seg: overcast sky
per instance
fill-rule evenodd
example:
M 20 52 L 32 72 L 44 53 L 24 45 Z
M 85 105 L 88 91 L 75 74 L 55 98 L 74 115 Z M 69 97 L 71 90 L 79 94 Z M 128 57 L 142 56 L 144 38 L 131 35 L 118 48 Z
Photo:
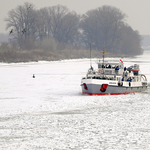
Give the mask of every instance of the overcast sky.
M 78 13 L 79 14 L 83 14 L 89 10 L 97 8 L 102 6 L 105 5 L 113 6 L 119 9 L 128 16 L 126 20 L 126 21 L 133 29 L 134 30 L 138 30 L 141 35 L 150 35 L 150 0 L 1 0 L 0 9 L 0 33 L 6 33 L 10 32 L 5 30 L 6 24 L 7 23 L 3 20 L 8 16 L 8 12 L 13 9 L 17 9 L 15 8 L 19 5 L 23 5 L 25 1 L 26 2 L 29 2 L 35 5 L 35 8 L 38 9 L 45 7 L 52 6 L 59 4 L 66 6 L 71 10 L 72 10 Z

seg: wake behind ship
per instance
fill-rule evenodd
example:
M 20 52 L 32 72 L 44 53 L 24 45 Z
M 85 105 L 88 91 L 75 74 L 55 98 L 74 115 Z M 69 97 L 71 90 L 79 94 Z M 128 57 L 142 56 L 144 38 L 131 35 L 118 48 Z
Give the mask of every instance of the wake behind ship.
M 147 88 L 147 80 L 145 75 L 141 74 L 140 73 L 140 69 L 138 64 L 134 64 L 134 65 L 127 68 L 125 67 L 123 62 L 120 58 L 120 60 L 118 63 L 114 63 L 104 62 L 104 58 L 105 48 L 103 48 L 103 61 L 97 61 L 98 69 L 96 70 L 95 71 L 91 65 L 91 67 L 88 71 L 86 75 L 86 77 L 82 78 L 81 82 L 82 92 L 83 94 L 94 95 L 114 95 L 127 94 L 145 91 Z

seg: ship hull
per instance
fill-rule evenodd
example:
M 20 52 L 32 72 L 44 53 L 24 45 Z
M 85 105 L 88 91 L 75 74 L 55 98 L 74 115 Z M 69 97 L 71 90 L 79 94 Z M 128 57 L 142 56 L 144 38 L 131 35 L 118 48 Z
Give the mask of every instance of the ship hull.
M 147 86 L 145 84 L 144 87 L 141 83 L 141 86 L 124 86 L 122 85 L 120 86 L 119 87 L 117 82 L 113 82 L 117 84 L 112 85 L 109 85 L 109 82 L 103 81 L 105 82 L 100 81 L 102 82 L 98 83 L 94 80 L 94 82 L 91 81 L 93 80 L 86 80 L 84 81 L 83 79 L 81 86 L 82 84 L 82 94 L 95 95 L 124 95 L 134 93 L 142 92 L 146 90 L 147 90 Z M 104 85 L 105 85 L 107 86 L 103 88 Z

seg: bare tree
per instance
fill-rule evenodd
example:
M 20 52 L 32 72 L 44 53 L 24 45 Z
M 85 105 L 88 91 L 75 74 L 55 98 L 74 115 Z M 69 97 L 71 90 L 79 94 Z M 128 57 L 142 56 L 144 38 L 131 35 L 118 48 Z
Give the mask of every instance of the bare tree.
M 5 19 L 6 23 L 7 21 L 6 29 L 13 29 L 13 33 L 12 31 L 11 35 L 15 41 L 16 40 L 20 49 L 31 49 L 31 48 L 33 45 L 37 36 L 37 28 L 36 24 L 38 20 L 38 18 L 36 10 L 34 9 L 34 5 L 27 2 L 22 6 L 19 6 L 15 9 L 12 10 L 8 12 L 8 18 Z
M 52 26 L 51 22 L 52 24 L 52 19 L 51 14 L 48 8 L 43 8 L 39 10 L 38 13 L 38 17 L 39 15 L 38 20 L 38 28 L 39 38 L 41 42 L 44 38 L 50 38 L 51 32 L 50 34 L 50 30 Z
M 58 39 L 58 42 L 61 42 L 61 34 L 60 36 L 61 31 L 64 21 L 64 17 L 69 13 L 69 9 L 67 7 L 59 5 L 51 7 L 50 6 L 49 10 L 51 14 L 52 19 L 52 23 L 51 32 L 53 36 L 57 41 Z
M 78 31 L 79 17 L 75 12 L 70 12 L 68 8 L 64 6 L 60 5 L 55 6 L 41 9 L 39 12 L 40 20 L 39 32 L 39 36 L 42 41 L 43 37 L 52 38 L 61 43 L 73 43 L 75 42 L 74 38 L 78 35 Z
M 85 41 L 88 43 L 88 42 L 92 42 L 96 43 L 96 45 L 97 49 L 101 49 L 105 44 L 106 48 L 110 50 L 111 47 L 113 47 L 113 44 L 118 37 L 119 39 L 119 29 L 122 24 L 125 17 L 125 14 L 124 14 L 119 10 L 116 8 L 108 6 L 103 6 L 103 7 L 95 9 L 96 10 L 89 11 L 85 14 L 82 16 L 81 27 L 83 30 L 83 34 L 86 39 Z
M 94 50 L 95 49 L 100 50 L 105 45 L 108 52 L 114 53 L 137 54 L 141 54 L 142 50 L 140 44 L 141 38 L 138 32 L 133 30 L 130 26 L 125 23 L 126 15 L 118 9 L 114 7 L 109 6 L 105 6 L 97 8 L 98 9 L 91 10 L 82 15 L 82 17 L 78 15 L 74 12 L 70 12 L 66 6 L 59 5 L 50 7 L 46 7 L 39 10 L 35 10 L 34 5 L 27 2 L 22 6 L 19 6 L 15 9 L 8 12 L 8 16 L 5 20 L 7 23 L 6 29 L 9 29 L 9 34 L 12 38 L 11 39 L 12 46 L 18 44 L 18 48 L 23 49 L 31 49 L 35 47 L 36 40 L 39 40 L 40 45 L 43 40 L 49 45 L 46 48 L 47 50 L 51 43 L 53 43 L 53 49 L 57 50 L 56 49 L 56 45 L 59 44 L 62 49 L 62 45 L 68 44 L 77 45 L 80 43 L 88 48 L 89 48 L 89 43 L 96 43 L 92 46 Z
M 66 43 L 72 43 L 76 42 L 74 41 L 76 36 L 78 35 L 78 31 L 79 17 L 76 13 L 71 12 L 69 13 L 68 14 L 64 16 L 63 21 L 63 25 L 62 23 L 61 29 L 59 33 L 59 41 Z
M 124 26 L 122 29 L 121 33 L 122 37 L 121 35 L 121 41 L 120 43 L 121 49 L 124 54 L 128 54 L 132 56 L 142 54 L 143 52 L 142 48 L 141 47 L 141 40 L 142 40 L 141 36 L 140 36 L 138 31 L 134 31 L 130 26 Z
M 136 54 L 141 53 L 140 43 L 141 41 L 139 34 L 130 27 L 125 22 L 126 15 L 123 13 L 118 9 L 114 7 L 108 6 L 104 6 L 102 7 L 88 11 L 86 14 L 82 15 L 82 18 L 80 23 L 80 27 L 82 30 L 82 38 L 86 45 L 89 47 L 89 43 L 95 43 L 95 48 L 100 50 L 105 45 L 106 48 L 108 52 L 115 53 Z M 136 43 L 136 46 L 133 45 Z

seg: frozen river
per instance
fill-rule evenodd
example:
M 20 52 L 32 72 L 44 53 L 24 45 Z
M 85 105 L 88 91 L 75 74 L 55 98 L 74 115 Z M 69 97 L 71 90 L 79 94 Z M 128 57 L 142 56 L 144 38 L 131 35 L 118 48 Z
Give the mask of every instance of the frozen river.
M 89 59 L 79 59 L 75 60 L 69 60 L 49 62 L 42 62 L 24 63 L 10 64 L 0 63 L 0 125 L 0 150 L 124 150 L 150 150 L 150 95 L 149 88 L 147 92 L 129 95 L 109 96 L 90 96 L 82 95 L 80 86 L 81 78 L 84 77 L 90 65 L 89 63 Z M 140 65 L 141 73 L 146 75 L 149 82 L 150 82 L 150 52 L 145 51 L 144 55 L 133 58 L 122 58 L 122 59 L 127 67 L 136 63 Z M 109 58 L 108 61 L 119 61 L 120 58 Z M 92 63 L 95 69 L 96 67 L 95 61 L 93 58 Z M 33 74 L 35 74 L 35 78 L 31 78 Z

